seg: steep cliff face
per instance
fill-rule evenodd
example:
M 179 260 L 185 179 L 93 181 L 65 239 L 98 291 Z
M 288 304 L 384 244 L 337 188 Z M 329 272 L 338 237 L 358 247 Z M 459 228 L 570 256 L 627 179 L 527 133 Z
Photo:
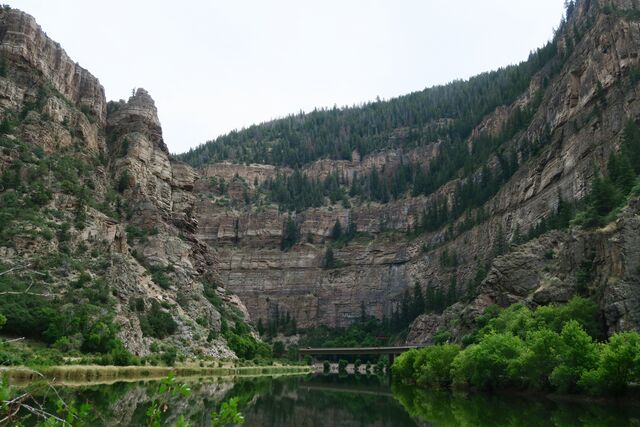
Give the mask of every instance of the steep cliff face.
M 173 346 L 183 353 L 233 357 L 224 339 L 218 335 L 223 312 L 235 313 L 228 322 L 241 321 L 246 310 L 236 297 L 218 287 L 217 260 L 209 248 L 193 235 L 199 225 L 192 213 L 196 199 L 193 191 L 198 175 L 189 165 L 170 159 L 153 99 L 141 88 L 126 102 L 106 103 L 103 89 L 97 79 L 70 59 L 58 44 L 49 39 L 30 15 L 5 7 L 0 10 L 0 117 L 2 121 L 0 165 L 3 225 L 0 244 L 1 268 L 16 285 L 15 292 L 34 292 L 33 310 L 41 310 L 36 300 L 53 309 L 67 310 L 70 334 L 78 331 L 78 335 L 65 338 L 69 345 L 94 350 L 87 342 L 92 333 L 112 320 L 119 328 L 118 334 L 127 349 L 138 355 L 148 355 L 154 342 L 160 342 L 159 348 Z M 50 328 L 45 330 L 33 330 L 34 337 L 52 341 L 58 337 Z M 161 332 L 153 323 L 160 315 L 168 329 Z M 73 323 L 78 311 L 84 310 L 84 326 Z M 47 313 L 51 325 L 60 320 Z M 19 288 L 30 281 L 29 289 Z
M 459 289 L 472 280 L 479 266 L 492 260 L 497 252 L 496 248 L 516 239 L 558 208 L 559 201 L 580 200 L 588 193 L 595 170 L 603 170 L 610 153 L 617 151 L 625 122 L 640 119 L 637 78 L 632 76 L 639 67 L 640 23 L 636 18 L 636 5 L 630 1 L 595 2 L 581 0 L 573 10 L 554 47 L 563 60 L 548 64 L 533 76 L 527 89 L 511 104 L 498 107 L 477 124 L 468 140 L 470 151 L 480 135 L 499 135 L 517 110 L 533 109 L 530 123 L 503 143 L 499 153 L 513 153 L 518 168 L 481 208 L 474 208 L 442 229 L 408 237 L 404 234 L 415 229 L 424 211 L 442 198 L 452 207 L 457 186 L 478 178 L 483 172 L 481 167 L 467 178 L 454 178 L 428 196 L 405 196 L 384 204 L 351 198 L 348 203 L 288 213 L 264 201 L 245 203 L 264 180 L 277 174 L 273 166 L 218 164 L 206 165 L 207 178 L 195 184 L 200 197 L 195 207 L 200 239 L 219 247 L 223 281 L 244 300 L 253 318 L 270 319 L 276 310 L 289 312 L 301 326 L 346 326 L 360 316 L 361 306 L 373 317 L 391 316 L 406 289 L 417 283 L 422 287 L 446 288 L 457 282 Z M 537 260 L 519 258 L 524 247 L 497 260 L 471 308 L 494 302 L 503 305 L 528 298 L 534 304 L 566 301 L 576 290 L 573 275 L 585 256 L 580 245 L 566 242 L 571 237 L 555 234 L 560 241 L 531 243 L 526 248 L 551 244 L 573 261 L 563 264 L 564 273 L 551 277 L 540 272 L 547 264 L 540 249 L 529 254 Z M 318 160 L 300 168 L 308 177 L 322 179 L 334 173 L 348 190 L 354 178 L 375 169 L 390 176 L 400 165 L 413 162 L 422 164 L 427 171 L 445 143 L 434 139 L 417 148 L 402 148 L 410 130 L 399 129 L 391 135 L 388 145 L 398 147 L 362 157 L 354 152 L 351 160 Z M 604 312 L 609 333 L 624 328 L 638 328 L 638 306 L 623 279 L 620 286 L 608 286 L 599 278 L 591 286 Z M 322 268 L 323 259 L 336 219 L 345 228 L 353 224 L 362 235 L 333 252 L 344 265 L 333 269 Z M 290 217 L 294 219 L 301 236 L 299 243 L 287 252 L 279 250 Z M 439 329 L 447 319 L 435 317 L 418 319 L 411 336 L 421 336 L 421 328 Z M 223 194 L 212 182 L 224 177 L 229 182 L 235 181 L 236 189 Z M 500 263 L 520 263 L 512 278 L 501 277 Z M 501 170 L 501 159 L 496 151 L 483 166 L 489 170 Z M 617 265 L 616 257 L 603 248 L 599 251 L 602 265 Z M 457 255 L 456 265 L 442 265 L 444 252 Z M 612 232 L 610 240 L 622 239 L 620 232 Z M 610 282 L 621 272 L 608 271 Z M 483 218 L 467 227 L 468 218 Z M 291 174 L 293 170 L 281 167 L 280 173 Z M 505 289 L 503 282 L 522 289 Z

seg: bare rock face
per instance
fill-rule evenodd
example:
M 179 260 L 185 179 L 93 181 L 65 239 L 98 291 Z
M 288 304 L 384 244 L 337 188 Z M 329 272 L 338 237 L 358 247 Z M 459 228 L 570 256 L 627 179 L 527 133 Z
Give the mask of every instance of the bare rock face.
M 106 103 L 103 88 L 95 77 L 70 59 L 60 45 L 47 37 L 33 17 L 16 9 L 5 8 L 0 11 L 0 25 L 2 29 L 2 37 L 0 45 L 0 51 L 4 57 L 9 59 L 19 67 L 26 67 L 29 74 L 36 72 L 35 77 L 43 79 L 50 84 L 67 99 L 79 106 L 86 107 L 97 119 L 99 123 L 104 124 L 106 117 Z M 18 106 L 21 102 L 21 98 L 25 94 L 18 88 L 4 82 L 7 91 L 2 93 L 10 100 L 9 105 Z
M 444 324 L 442 316 L 435 314 L 422 314 L 415 319 L 409 327 L 409 332 L 406 339 L 406 343 L 410 345 L 426 345 L 433 344 L 433 337 L 443 328 Z

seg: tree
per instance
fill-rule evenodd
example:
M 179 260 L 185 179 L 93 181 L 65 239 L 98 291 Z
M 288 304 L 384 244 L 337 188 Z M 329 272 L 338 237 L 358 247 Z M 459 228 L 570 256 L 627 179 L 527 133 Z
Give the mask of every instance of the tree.
M 623 393 L 631 382 L 637 382 L 640 378 L 640 335 L 636 332 L 615 333 L 608 342 L 600 348 L 597 367 L 584 373 L 577 384 L 592 394 L 603 395 L 618 395 Z
M 337 218 L 336 221 L 332 230 L 331 234 L 331 238 L 335 240 L 341 239 L 342 235 L 342 229 L 340 221 Z
M 613 183 L 622 195 L 627 195 L 631 190 L 635 183 L 636 178 L 636 174 L 631 164 L 628 156 L 622 153 L 618 154 L 613 153 L 610 157 L 608 162 L 607 171 L 608 175 Z
M 259 334 L 259 335 L 263 335 L 265 331 L 265 328 L 263 324 L 262 318 L 259 318 L 257 325 L 257 330 Z
M 299 232 L 297 224 L 291 216 L 289 216 L 286 223 L 281 244 L 281 249 L 286 251 L 295 245 L 299 238 Z
M 423 293 L 420 284 L 416 282 L 414 287 L 413 304 L 412 317 L 414 318 L 425 312 L 425 301 Z
M 624 137 L 622 149 L 623 154 L 628 158 L 636 174 L 640 174 L 640 127 L 636 124 L 634 120 L 630 119 L 626 124 L 624 131 Z
M 283 356 L 285 352 L 285 347 L 283 342 L 279 341 L 274 341 L 273 343 L 273 347 L 272 349 L 274 357 L 278 357 L 278 358 Z
M 324 268 L 330 269 L 335 267 L 336 263 L 333 252 L 333 251 L 330 245 L 326 250 L 325 252 L 323 264 Z
M 609 177 L 603 177 L 598 175 L 594 178 L 588 207 L 586 225 L 589 226 L 599 226 L 603 224 L 603 218 L 621 202 L 621 194 Z
M 525 348 L 522 340 L 508 333 L 499 334 L 495 333 L 485 337 L 477 344 L 473 344 L 457 355 L 452 364 L 452 374 L 455 382 L 461 384 L 468 384 L 481 389 L 490 390 L 511 384 L 511 378 L 509 374 L 512 365 L 521 355 Z
M 591 338 L 584 330 L 577 321 L 571 320 L 564 325 L 560 335 L 562 344 L 559 353 L 559 362 L 550 375 L 550 382 L 561 392 L 571 392 L 577 390 L 577 383 L 585 372 L 595 368 L 597 361 L 597 352 L 596 347 Z

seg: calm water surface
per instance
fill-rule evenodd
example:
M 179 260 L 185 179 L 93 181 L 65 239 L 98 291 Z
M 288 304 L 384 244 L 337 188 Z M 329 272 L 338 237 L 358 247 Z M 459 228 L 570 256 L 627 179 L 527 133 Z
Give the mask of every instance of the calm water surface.
M 178 415 L 183 414 L 196 426 L 206 426 L 211 411 L 217 409 L 220 401 L 239 396 L 241 410 L 245 417 L 245 426 L 346 426 L 401 426 L 590 426 L 597 427 L 640 426 L 640 402 L 610 403 L 557 401 L 541 398 L 456 393 L 389 386 L 387 378 L 375 376 L 339 377 L 335 375 L 315 375 L 311 376 L 264 377 L 239 379 L 201 379 L 189 380 L 193 395 L 187 399 L 175 399 L 165 419 L 167 425 L 172 425 Z M 139 383 L 65 387 L 58 389 L 66 399 L 89 402 L 95 407 L 90 426 L 144 426 L 145 413 L 151 399 L 157 389 L 157 382 Z

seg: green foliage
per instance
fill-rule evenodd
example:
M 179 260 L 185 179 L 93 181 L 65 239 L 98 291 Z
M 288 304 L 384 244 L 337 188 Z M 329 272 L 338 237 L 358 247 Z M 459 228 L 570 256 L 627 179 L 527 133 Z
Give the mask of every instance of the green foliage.
M 219 411 L 211 413 L 211 421 L 213 426 L 239 425 L 244 423 L 244 419 L 243 415 L 239 412 L 238 407 L 239 397 L 234 397 L 227 402 L 223 402 Z
M 403 353 L 396 357 L 392 366 L 392 374 L 404 381 L 415 381 L 416 376 L 416 367 L 415 363 L 417 358 L 425 349 L 417 350 L 419 349 L 412 349 Z
M 168 377 L 162 380 L 159 385 L 157 391 L 146 412 L 146 425 L 149 427 L 161 427 L 162 425 L 163 416 L 172 398 L 178 397 L 187 398 L 191 395 L 191 390 L 186 384 L 178 383 L 173 373 L 170 373 Z M 186 424 L 183 419 L 179 425 L 186 426 Z
M 507 333 L 501 334 L 493 333 L 484 337 L 478 344 L 474 344 L 468 347 L 455 358 L 452 364 L 452 376 L 456 384 L 463 385 L 468 385 L 482 389 L 495 389 L 509 385 L 510 379 L 508 374 L 514 362 L 524 351 L 524 343 L 520 338 Z
M 640 335 L 636 332 L 624 332 L 613 335 L 608 342 L 600 347 L 597 366 L 583 373 L 578 383 L 580 387 L 595 395 L 618 395 L 623 393 L 630 383 L 640 381 Z
M 297 333 L 297 323 L 295 318 L 287 311 L 280 309 L 278 305 L 276 305 L 274 310 L 271 315 L 267 325 L 266 330 L 268 337 L 273 337 L 280 333 L 284 334 L 286 336 L 290 336 Z M 264 324 L 261 328 L 265 329 Z M 260 327 L 260 320 L 258 325 Z
M 161 339 L 173 334 L 177 329 L 177 324 L 170 313 L 162 309 L 159 303 L 155 299 L 152 303 L 150 310 L 147 314 L 139 314 L 140 325 L 144 335 L 156 338 Z
M 161 354 L 160 359 L 164 362 L 166 366 L 174 366 L 178 355 L 177 354 L 177 350 L 173 347 L 167 347 Z
M 519 382 L 523 386 L 529 389 L 538 390 L 548 389 L 550 386 L 549 378 L 551 374 L 560 361 L 560 355 L 563 350 L 563 343 L 561 338 L 558 333 L 545 328 L 533 331 L 527 335 L 526 346 L 524 350 L 516 360 L 511 364 L 511 373 L 515 382 Z
M 553 390 L 563 392 L 584 392 L 600 395 L 622 394 L 630 384 L 640 380 L 640 335 L 636 332 L 627 332 L 614 335 L 606 343 L 596 344 L 585 328 L 593 328 L 594 310 L 591 302 L 576 296 L 565 306 L 540 307 L 533 312 L 519 303 L 504 310 L 490 309 L 479 321 L 480 328 L 474 335 L 474 343 L 462 350 L 455 345 L 445 344 L 408 351 L 397 358 L 393 366 L 394 374 L 400 381 L 432 387 L 453 384 L 488 390 L 509 387 L 537 390 Z M 591 333 L 598 333 L 600 329 L 596 328 Z
M 239 358 L 247 360 L 257 358 L 255 357 L 267 359 L 272 357 L 272 352 L 270 347 L 266 344 L 255 339 L 249 333 L 239 334 L 228 329 L 223 332 L 221 331 L 225 338 L 229 347 Z
M 451 337 L 451 335 L 449 331 L 445 330 L 440 330 L 434 335 L 433 340 L 434 344 L 440 345 L 445 344 L 448 342 Z
M 338 369 L 339 373 L 346 373 L 346 368 L 348 364 L 348 361 L 343 359 L 340 359 L 338 363 Z
M 279 358 L 285 355 L 285 347 L 283 342 L 281 341 L 274 341 L 272 345 L 273 356 Z
M 300 236 L 298 227 L 294 219 L 290 215 L 287 220 L 282 239 L 281 244 L 281 248 L 284 252 L 288 250 L 295 245 L 298 241 Z
M 346 263 L 336 258 L 334 254 L 333 249 L 330 244 L 325 251 L 324 258 L 323 257 L 322 267 L 326 269 L 332 269 L 341 268 L 347 265 Z
M 441 387 L 450 385 L 453 380 L 451 372 L 452 364 L 454 360 L 461 351 L 459 346 L 452 344 L 444 344 L 418 350 L 413 366 L 415 373 L 416 383 L 420 385 L 429 386 L 428 385 Z
M 326 326 L 321 326 L 314 328 L 305 330 L 300 342 L 300 347 L 372 347 L 377 346 L 386 342 L 385 338 L 380 339 L 381 337 L 389 334 L 388 326 L 376 319 L 369 319 L 363 323 L 355 323 L 346 328 L 330 328 Z
M 145 243 L 147 240 L 149 233 L 148 231 L 140 227 L 130 224 L 126 226 L 127 240 L 130 242 L 134 242 L 139 241 Z
M 326 373 L 330 372 L 331 365 L 329 361 L 328 360 L 324 360 L 326 361 L 323 361 L 323 371 Z
M 148 268 L 151 272 L 153 282 L 159 286 L 164 289 L 169 289 L 171 286 L 171 282 L 169 278 L 166 274 L 167 271 L 172 271 L 172 268 L 164 268 L 156 266 L 152 266 Z
M 571 320 L 565 324 L 560 335 L 562 345 L 559 356 L 559 363 L 553 370 L 549 378 L 551 384 L 561 392 L 572 392 L 577 391 L 577 384 L 583 374 L 589 370 L 595 368 L 597 361 L 597 349 L 591 337 L 585 332 L 577 321 Z
M 123 193 L 125 190 L 129 188 L 129 185 L 130 177 L 126 171 L 117 179 L 116 189 L 119 193 Z

